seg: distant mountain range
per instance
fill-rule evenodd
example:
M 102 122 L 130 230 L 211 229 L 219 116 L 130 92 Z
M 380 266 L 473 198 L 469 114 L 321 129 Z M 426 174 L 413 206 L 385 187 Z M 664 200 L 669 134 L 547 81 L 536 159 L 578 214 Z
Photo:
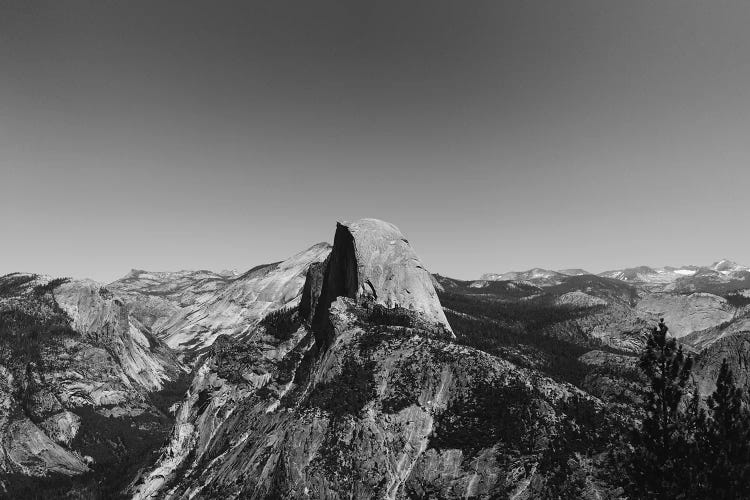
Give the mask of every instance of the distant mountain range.
M 682 292 L 699 291 L 709 291 L 723 293 L 750 287 L 750 268 L 725 258 L 707 266 L 688 266 L 655 268 L 644 266 L 608 271 L 596 274 L 597 276 L 615 279 L 651 288 L 655 290 Z M 592 274 L 582 269 L 551 270 L 539 268 L 534 268 L 526 271 L 499 273 L 489 273 L 482 275 L 478 281 L 522 281 L 544 286 L 559 284 L 565 277 Z

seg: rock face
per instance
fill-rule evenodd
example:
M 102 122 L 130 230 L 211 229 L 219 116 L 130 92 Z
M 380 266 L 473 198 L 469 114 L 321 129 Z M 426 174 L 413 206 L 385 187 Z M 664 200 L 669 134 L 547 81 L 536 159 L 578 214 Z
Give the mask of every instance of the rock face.
M 746 334 L 750 333 L 750 307 L 744 306 L 736 311 L 732 319 L 726 322 L 708 328 L 704 330 L 699 330 L 681 338 L 680 341 L 692 347 L 699 352 L 705 350 L 710 347 L 715 343 L 725 338 L 740 334 Z
M 359 303 L 368 302 L 382 305 L 389 309 L 399 307 L 415 313 L 426 323 L 440 327 L 451 333 L 451 328 L 446 318 L 434 287 L 432 277 L 422 264 L 401 231 L 392 224 L 375 219 L 364 219 L 351 223 L 343 222 L 337 224 L 334 246 L 328 265 L 327 277 L 322 286 L 322 297 L 318 306 L 324 313 L 331 302 L 340 296 L 352 298 Z
M 164 332 L 164 323 L 181 310 L 195 305 L 208 302 L 234 278 L 233 274 L 203 271 L 153 272 L 134 269 L 124 277 L 106 286 L 125 300 L 129 306 L 131 314 L 154 332 Z
M 242 336 L 248 334 L 266 314 L 287 307 L 296 307 L 300 301 L 308 269 L 314 264 L 324 261 L 332 250 L 328 243 L 320 243 L 282 262 L 257 267 L 235 278 L 215 275 L 183 279 L 185 286 L 176 288 L 181 294 L 166 294 L 173 306 L 162 308 L 165 315 L 154 320 L 154 333 L 174 349 L 191 353 L 205 353 L 219 335 Z M 168 287 L 167 283 L 154 286 L 152 280 L 143 279 L 142 274 L 139 280 L 127 277 L 111 285 L 114 290 L 128 290 L 128 300 L 137 304 L 154 297 L 165 297 L 164 289 Z M 185 293 L 188 297 L 187 301 L 179 298 Z M 152 276 L 159 276 L 159 273 L 148 273 Z
M 129 310 L 122 300 L 113 296 L 108 290 L 98 283 L 88 280 L 63 283 L 54 289 L 54 299 L 71 320 L 71 328 L 102 346 L 117 359 L 125 374 L 130 380 L 149 391 L 156 391 L 162 389 L 164 382 L 175 378 L 177 362 L 171 352 L 149 335 L 148 330 L 129 314 Z
M 726 359 L 733 373 L 736 385 L 746 391 L 750 388 L 750 332 L 745 331 L 724 336 L 715 342 L 709 347 L 696 356 L 693 372 L 700 393 L 705 396 L 710 395 L 716 388 L 716 382 L 723 360 Z
M 696 293 L 688 295 L 679 295 L 662 293 L 646 295 L 637 305 L 637 310 L 644 315 L 650 315 L 654 321 L 663 316 L 670 329 L 669 334 L 679 339 L 694 332 L 714 327 L 729 321 L 734 317 L 736 309 L 728 304 L 726 300 L 721 297 L 706 293 Z
M 103 286 L 91 281 L 52 280 L 43 276 L 14 274 L 0 277 L 0 443 L 0 491 L 11 492 L 23 497 L 15 488 L 25 476 L 77 475 L 89 471 L 93 462 L 99 472 L 117 462 L 120 476 L 126 467 L 122 465 L 135 455 L 141 460 L 145 459 L 157 440 L 163 438 L 170 420 L 151 403 L 150 396 L 180 376 L 184 369 L 168 348 L 150 333 L 149 329 L 132 316 L 124 302 Z M 37 493 L 43 497 L 45 493 L 38 485 Z M 9 483 L 5 479 L 11 475 L 15 478 Z

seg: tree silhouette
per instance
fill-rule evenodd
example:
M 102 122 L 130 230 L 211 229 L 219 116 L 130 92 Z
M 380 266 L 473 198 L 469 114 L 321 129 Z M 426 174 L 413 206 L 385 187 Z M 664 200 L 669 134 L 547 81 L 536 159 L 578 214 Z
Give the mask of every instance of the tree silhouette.
M 706 460 L 710 466 L 707 472 L 707 481 L 710 487 L 712 498 L 723 499 L 750 498 L 750 416 L 744 407 L 742 390 L 735 386 L 732 371 L 724 358 L 717 380 L 716 389 L 707 401 L 710 417 L 707 427 L 706 446 Z
M 691 373 L 692 359 L 685 355 L 674 339 L 667 338 L 665 326 L 651 330 L 639 365 L 649 379 L 645 397 L 642 422 L 631 429 L 626 446 L 624 463 L 628 477 L 625 483 L 625 491 L 630 499 L 718 499 L 725 500 L 750 498 L 750 415 L 744 403 L 742 390 L 735 386 L 732 372 L 726 360 L 722 362 L 714 393 L 706 400 L 707 413 L 696 387 L 690 397 L 686 393 Z
M 625 465 L 630 477 L 625 489 L 631 497 L 638 498 L 663 499 L 684 498 L 685 469 L 690 469 L 691 454 L 684 455 L 694 447 L 686 430 L 688 424 L 685 413 L 680 410 L 692 368 L 692 358 L 684 354 L 682 347 L 678 347 L 675 339 L 667 337 L 667 328 L 661 321 L 660 328 L 654 328 L 648 336 L 645 349 L 639 361 L 639 366 L 648 377 L 643 420 L 631 433 L 631 453 Z

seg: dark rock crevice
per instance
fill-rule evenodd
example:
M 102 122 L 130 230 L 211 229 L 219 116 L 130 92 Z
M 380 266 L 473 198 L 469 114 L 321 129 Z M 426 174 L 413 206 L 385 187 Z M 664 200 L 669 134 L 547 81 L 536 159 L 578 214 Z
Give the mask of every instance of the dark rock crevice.
M 299 314 L 303 321 L 310 323 L 316 311 L 317 307 L 322 291 L 324 280 L 326 276 L 326 270 L 330 259 L 330 255 L 325 261 L 311 264 L 307 271 L 305 281 L 302 292 L 299 308 Z
M 319 297 L 317 301 L 310 299 L 308 303 L 315 303 L 315 311 L 311 324 L 319 349 L 325 349 L 332 341 L 333 327 L 329 318 L 329 310 L 331 305 L 337 298 L 342 296 L 352 298 L 356 298 L 358 287 L 358 270 L 355 247 L 354 237 L 344 225 L 337 224 L 333 247 L 327 262 Z M 310 288 L 315 287 L 312 282 Z

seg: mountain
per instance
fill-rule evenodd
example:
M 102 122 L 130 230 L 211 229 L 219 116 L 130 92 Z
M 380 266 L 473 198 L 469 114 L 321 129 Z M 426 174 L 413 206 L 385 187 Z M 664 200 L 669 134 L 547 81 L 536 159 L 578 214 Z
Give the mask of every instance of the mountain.
M 93 477 L 105 477 L 113 492 L 125 486 L 119 480 L 123 473 L 132 474 L 147 460 L 171 427 L 172 418 L 165 413 L 167 404 L 172 404 L 171 391 L 185 370 L 167 346 L 151 333 L 149 328 L 132 315 L 123 301 L 102 285 L 88 280 L 76 281 L 19 273 L 0 277 L 0 435 L 4 436 L 0 444 L 0 488 L 12 497 L 24 498 L 28 488 L 40 494 L 73 476 L 89 477 L 74 488 L 103 492 Z
M 212 345 L 210 356 L 197 372 L 185 401 L 180 408 L 172 437 L 157 463 L 134 489 L 134 498 L 353 498 L 495 497 L 511 493 L 520 499 L 545 483 L 536 465 L 549 453 L 549 433 L 540 422 L 553 427 L 565 417 L 571 398 L 583 398 L 595 413 L 598 403 L 570 384 L 560 383 L 473 347 L 457 344 L 429 276 L 399 229 L 381 221 L 368 219 L 337 225 L 333 249 L 324 265 L 311 268 L 300 308 L 272 315 L 240 343 L 236 337 L 222 336 Z
M 578 268 L 574 268 L 572 269 L 567 269 L 559 270 L 556 272 L 569 276 L 575 276 L 586 275 L 593 274 L 583 269 Z
M 738 264 L 735 262 L 727 259 L 723 259 L 712 264 L 709 268 L 714 271 L 726 275 L 731 275 L 737 273 L 748 271 L 750 270 L 748 267 Z
M 546 285 L 559 283 L 567 274 L 562 272 L 552 271 L 540 268 L 534 268 L 527 271 L 519 272 L 508 272 L 500 274 L 491 273 L 485 274 L 480 277 L 480 281 L 515 281 Z
M 127 301 L 134 316 L 158 334 L 163 331 L 169 319 L 183 309 L 208 302 L 231 281 L 231 276 L 209 271 L 150 272 L 134 269 L 124 277 L 107 285 L 109 289 L 116 292 Z
M 644 266 L 633 268 L 605 272 L 599 275 L 633 283 L 653 291 L 685 293 L 692 292 L 704 292 L 718 294 L 726 293 L 750 287 L 750 268 L 728 260 L 720 260 L 708 266 L 691 266 L 652 268 Z
M 605 453 L 627 426 L 636 423 L 645 385 L 636 363 L 648 330 L 663 316 L 671 334 L 695 359 L 692 383 L 703 397 L 712 392 L 722 360 L 727 359 L 744 389 L 750 384 L 750 270 L 726 259 L 708 266 L 634 268 L 593 275 L 581 269 L 551 271 L 540 268 L 464 281 L 428 272 L 401 231 L 385 221 L 364 219 L 337 223 L 332 244 L 319 243 L 287 259 L 241 271 L 134 271 L 110 284 L 15 273 L 0 279 L 0 497 L 19 498 L 342 498 L 564 498 L 621 499 L 617 476 Z
M 663 291 L 683 293 L 690 292 L 708 292 L 718 294 L 750 288 L 750 268 L 725 259 L 706 266 L 690 266 L 653 268 L 644 266 L 601 272 L 598 276 L 627 282 L 651 291 Z M 534 268 L 527 271 L 483 274 L 474 286 L 481 287 L 492 281 L 504 281 L 525 282 L 539 286 L 553 286 L 562 283 L 566 276 L 579 276 L 592 274 L 582 269 L 568 269 L 556 271 L 539 268 Z
M 521 273 L 487 274 L 466 286 L 480 290 L 486 296 L 512 296 L 499 291 L 496 280 L 510 280 L 504 287 L 536 286 L 539 290 L 526 295 L 525 299 L 549 297 L 559 305 L 582 306 L 606 305 L 598 300 L 607 302 L 606 311 L 602 314 L 593 314 L 567 325 L 559 325 L 555 327 L 562 336 L 565 329 L 571 329 L 590 337 L 604 339 L 609 345 L 638 350 L 639 346 L 618 338 L 620 332 L 632 332 L 635 325 L 650 323 L 664 317 L 670 326 L 672 335 L 681 338 L 703 331 L 701 345 L 710 345 L 711 339 L 705 338 L 723 324 L 723 331 L 731 331 L 730 325 L 737 320 L 737 312 L 742 303 L 735 303 L 750 286 L 750 272 L 747 267 L 725 259 L 708 266 L 690 266 L 655 268 L 645 266 L 604 272 L 596 276 L 605 280 L 592 287 L 596 277 L 575 271 L 566 273 L 536 269 Z M 628 291 L 616 293 L 621 300 L 612 301 L 616 281 L 629 285 Z
M 653 268 L 646 266 L 641 266 L 637 267 L 620 270 L 609 271 L 599 274 L 601 276 L 642 285 L 652 285 L 661 286 L 673 283 L 679 279 L 687 276 L 691 276 L 696 273 L 696 269 L 688 268 Z
M 152 326 L 154 333 L 173 349 L 193 356 L 205 353 L 219 335 L 242 336 L 248 334 L 264 316 L 279 309 L 296 306 L 301 298 L 307 272 L 310 267 L 325 260 L 332 247 L 327 243 L 320 243 L 283 261 L 255 267 L 235 278 L 207 272 L 155 273 L 135 271 L 108 286 L 124 296 L 127 302 L 140 317 Z

